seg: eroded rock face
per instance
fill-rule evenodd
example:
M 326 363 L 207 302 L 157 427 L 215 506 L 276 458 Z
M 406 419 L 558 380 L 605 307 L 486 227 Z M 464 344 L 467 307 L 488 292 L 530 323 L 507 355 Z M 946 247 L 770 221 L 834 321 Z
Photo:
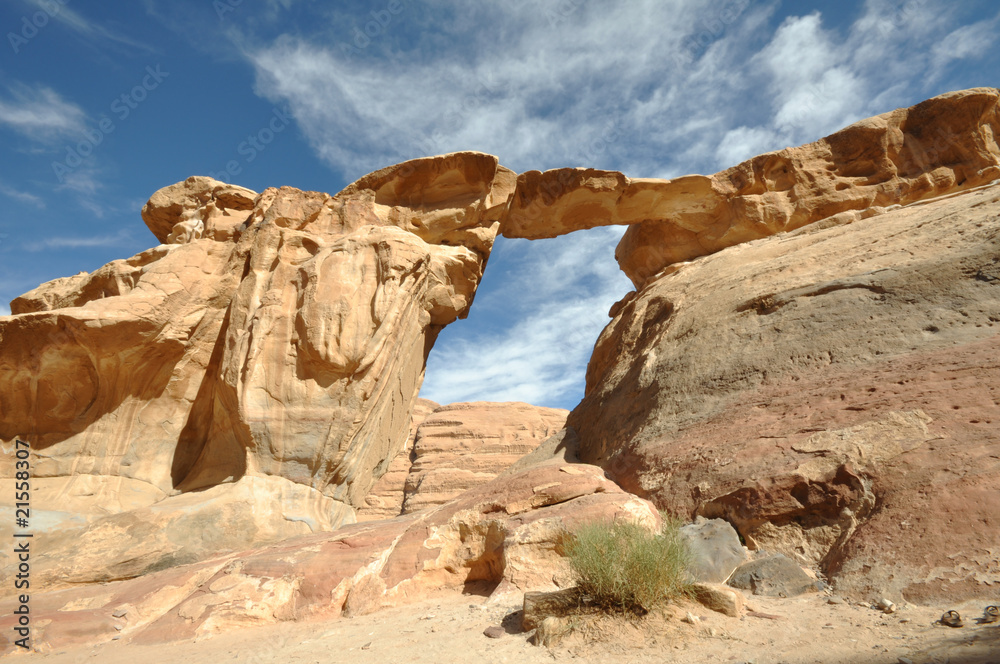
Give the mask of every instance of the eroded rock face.
M 650 504 L 620 490 L 600 468 L 554 460 L 480 486 L 445 504 L 414 515 L 346 526 L 334 532 L 307 535 L 198 563 L 179 566 L 131 580 L 32 593 L 33 644 L 42 650 L 105 642 L 118 633 L 126 643 L 159 643 L 191 638 L 241 626 L 364 613 L 418 599 L 430 591 L 464 588 L 477 583 L 497 597 L 530 589 L 556 589 L 573 583 L 560 547 L 564 531 L 590 520 L 628 519 L 656 528 L 659 517 Z M 0 601 L 0 629 L 9 630 L 15 621 L 9 599 Z M 9 643 L 3 653 L 11 652 L 16 647 Z
M 515 402 L 484 402 L 458 403 L 441 406 L 425 400 L 419 400 L 414 414 L 413 437 L 389 465 L 389 470 L 376 484 L 365 500 L 366 506 L 358 511 L 358 521 L 393 517 L 440 505 L 492 479 L 536 448 L 564 425 L 568 411 Z
M 387 460 L 387 469 L 375 483 L 365 498 L 364 504 L 356 510 L 357 522 L 393 518 L 403 513 L 404 490 L 407 477 L 413 462 L 413 446 L 418 426 L 441 405 L 423 398 L 417 398 L 413 408 L 409 436 L 403 448 L 395 457 Z M 376 475 L 380 474 L 376 468 Z
M 562 169 L 522 173 L 501 230 L 506 237 L 548 238 L 585 228 L 614 224 L 630 224 L 615 253 L 621 268 L 639 289 L 668 266 L 715 252 L 733 245 L 795 229 L 839 214 L 854 219 L 881 213 L 886 208 L 984 184 L 1000 178 L 1000 112 L 997 107 L 1000 94 L 995 88 L 980 88 L 945 94 L 914 106 L 863 120 L 819 141 L 761 155 L 711 176 L 691 175 L 669 180 L 627 178 L 618 172 L 589 169 Z
M 350 523 L 371 487 L 405 443 L 427 353 L 440 329 L 468 312 L 515 176 L 484 153 L 459 153 L 407 162 L 366 176 L 335 196 L 283 187 L 258 194 L 206 178 L 192 178 L 155 193 L 143 210 L 143 218 L 162 244 L 129 259 L 112 262 L 96 272 L 49 283 L 12 302 L 13 315 L 0 321 L 0 441 L 20 438 L 32 443 L 37 506 L 56 506 L 86 523 L 78 537 L 104 536 L 105 567 L 114 567 L 116 555 L 127 556 L 127 533 L 114 543 L 106 539 L 129 523 L 159 524 L 178 549 L 131 569 L 130 574 L 208 553 Z M 176 518 L 169 505 L 190 502 L 210 488 L 214 513 L 245 524 L 243 528 L 214 529 L 210 519 Z M 257 509 L 249 498 L 262 482 L 272 484 L 273 509 Z M 74 567 L 80 582 L 101 571 Z
M 871 218 L 813 225 L 784 235 L 741 244 L 693 261 L 654 281 L 616 306 L 613 320 L 599 338 L 588 370 L 586 396 L 567 421 L 580 435 L 582 460 L 603 465 L 622 486 L 677 514 L 727 519 L 752 548 L 784 553 L 801 564 L 817 565 L 830 574 L 839 590 L 867 600 L 878 595 L 918 602 L 993 595 L 1000 572 L 1000 529 L 995 527 L 1000 505 L 1000 251 L 1000 184 L 903 207 Z
M 522 457 L 528 454 L 564 426 L 568 411 L 513 402 L 505 403 L 474 402 L 453 404 L 440 407 L 422 421 L 418 428 L 413 453 L 413 461 L 405 482 L 402 513 L 408 513 L 444 503 L 465 491 L 491 480 Z

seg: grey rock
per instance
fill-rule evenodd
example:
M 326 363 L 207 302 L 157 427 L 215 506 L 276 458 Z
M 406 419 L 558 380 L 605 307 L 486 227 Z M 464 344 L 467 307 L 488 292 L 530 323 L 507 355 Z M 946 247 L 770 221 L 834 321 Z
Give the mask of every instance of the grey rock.
M 752 591 L 756 595 L 791 597 L 818 590 L 815 582 L 795 562 L 781 554 L 745 563 L 735 570 L 727 583 L 733 587 Z
M 484 635 L 489 638 L 495 639 L 500 638 L 504 636 L 505 632 L 504 628 L 498 625 L 488 626 L 484 631 Z
M 736 530 L 727 522 L 721 519 L 707 519 L 699 516 L 695 522 L 681 528 L 680 532 L 687 541 L 692 555 L 692 562 L 688 570 L 694 581 L 708 583 L 725 583 L 735 569 L 747 561 L 747 552 L 741 544 Z

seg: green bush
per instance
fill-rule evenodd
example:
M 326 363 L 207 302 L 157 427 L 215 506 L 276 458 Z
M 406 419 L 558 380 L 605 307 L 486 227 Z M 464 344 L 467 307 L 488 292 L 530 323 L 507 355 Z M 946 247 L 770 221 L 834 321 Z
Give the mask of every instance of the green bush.
M 685 541 L 679 533 L 680 522 L 664 516 L 662 529 L 656 534 L 635 523 L 624 521 L 609 523 L 597 522 L 583 525 L 565 539 L 564 548 L 572 568 L 579 578 L 578 585 L 593 605 L 604 610 L 644 614 L 659 604 L 689 594 L 687 567 L 691 558 Z

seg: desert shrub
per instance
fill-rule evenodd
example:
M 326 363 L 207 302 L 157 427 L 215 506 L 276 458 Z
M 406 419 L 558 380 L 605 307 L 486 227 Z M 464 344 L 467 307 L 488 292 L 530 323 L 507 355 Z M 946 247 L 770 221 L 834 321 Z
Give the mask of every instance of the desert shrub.
M 596 522 L 582 525 L 564 539 L 564 549 L 573 570 L 578 577 L 578 586 L 589 599 L 590 604 L 607 611 L 645 613 L 660 604 L 690 593 L 687 570 L 691 555 L 680 531 L 680 522 L 665 516 L 660 532 L 651 532 L 642 526 L 628 521 Z

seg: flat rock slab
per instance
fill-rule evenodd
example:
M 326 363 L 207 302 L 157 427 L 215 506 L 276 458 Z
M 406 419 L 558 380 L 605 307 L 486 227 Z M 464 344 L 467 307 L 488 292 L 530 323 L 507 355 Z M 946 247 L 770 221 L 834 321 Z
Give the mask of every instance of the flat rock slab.
M 751 591 L 756 595 L 783 597 L 791 597 L 818 590 L 816 582 L 805 573 L 800 566 L 786 556 L 780 554 L 748 562 L 736 569 L 728 583 L 732 587 Z

